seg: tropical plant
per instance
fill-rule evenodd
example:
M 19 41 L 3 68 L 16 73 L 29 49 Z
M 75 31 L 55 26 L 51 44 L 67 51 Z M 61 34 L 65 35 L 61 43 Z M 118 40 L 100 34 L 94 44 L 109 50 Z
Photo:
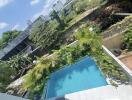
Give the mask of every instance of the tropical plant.
M 13 68 L 18 71 L 24 68 L 28 67 L 29 63 L 30 65 L 32 60 L 31 58 L 27 56 L 21 55 L 17 54 L 19 55 L 16 55 L 10 58 L 9 60 L 5 61 L 6 62 L 10 65 L 11 68 Z
M 101 69 L 106 76 L 107 77 L 112 78 L 114 80 L 119 80 L 123 83 L 124 83 L 128 81 L 128 77 L 127 76 L 118 65 L 114 60 L 104 53 L 102 52 L 100 55 L 96 56 L 97 62 L 100 66 Z
M 132 28 L 129 29 L 129 30 L 124 33 L 124 42 L 126 45 L 128 50 L 132 50 Z
M 97 37 L 96 33 L 92 32 L 89 31 L 89 28 L 82 28 L 78 30 L 78 33 L 77 31 L 75 38 L 76 36 L 77 40 L 81 41 L 79 42 L 82 47 L 84 47 L 85 50 L 87 50 L 91 51 L 92 49 L 92 52 L 100 51 L 102 49 L 101 45 L 102 47 L 102 37 L 98 35 Z
M 19 75 L 19 77 L 17 75 L 22 73 L 23 75 L 22 70 L 23 69 L 29 68 L 28 67 L 28 65 L 31 64 L 31 60 L 32 61 L 30 57 L 26 57 L 22 55 L 17 55 L 13 57 L 6 61 L 0 61 L 0 90 L 1 92 L 5 92 L 7 85 L 9 85 L 15 78 L 16 80 L 16 76 L 18 79 L 21 75 Z

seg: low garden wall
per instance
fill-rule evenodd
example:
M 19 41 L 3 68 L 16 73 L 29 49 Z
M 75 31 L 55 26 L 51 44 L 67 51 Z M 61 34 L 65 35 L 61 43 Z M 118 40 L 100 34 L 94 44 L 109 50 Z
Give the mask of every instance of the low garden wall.
M 103 41 L 103 45 L 105 45 L 109 50 L 114 49 L 120 48 L 121 45 L 123 41 L 123 33 L 119 33 L 121 34 L 116 34 L 107 38 L 106 37 Z

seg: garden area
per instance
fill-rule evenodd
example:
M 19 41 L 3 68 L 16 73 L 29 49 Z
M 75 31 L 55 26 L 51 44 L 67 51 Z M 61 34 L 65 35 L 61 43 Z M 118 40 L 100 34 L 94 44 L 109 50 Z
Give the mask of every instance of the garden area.
M 63 39 L 60 38 L 70 26 L 68 24 L 75 16 L 73 15 L 77 15 L 76 16 L 86 11 L 86 8 L 89 9 L 101 3 L 99 0 L 90 1 L 88 0 L 82 0 L 84 1 L 77 0 L 74 6 L 73 3 L 70 8 L 71 10 L 70 14 L 69 14 L 66 16 L 62 14 L 66 14 L 62 12 L 61 16 L 60 17 L 56 11 L 52 11 L 50 15 L 51 18 L 52 19 L 45 22 L 41 21 L 41 20 L 35 23 L 32 28 L 31 30 L 31 34 L 29 37 L 30 40 L 35 44 L 38 49 L 39 47 L 42 52 L 40 56 L 42 56 L 47 53 L 52 53 L 52 50 L 55 49 L 59 49 L 62 44 Z M 0 91 L 3 92 L 7 92 L 6 88 L 10 83 L 26 74 L 28 70 L 32 68 L 33 63 L 32 63 L 35 58 L 36 60 L 36 57 L 32 59 L 29 55 L 29 57 L 24 55 L 25 54 L 19 54 L 21 55 L 16 55 L 5 61 L 0 61 L 0 67 L 1 65 L 0 73 L 1 71 L 0 81 L 1 79 L 0 86 Z M 21 32 L 21 31 L 14 30 L 12 31 L 8 31 L 4 33 L 0 41 L 0 48 L 1 50 L 8 45 L 9 41 L 10 42 L 18 36 Z M 83 7 L 83 4 L 85 4 L 85 7 Z M 70 43 L 74 41 L 74 39 L 70 42 Z M 95 4 L 94 2 L 99 2 Z M 11 77 L 8 77 L 9 76 Z
M 84 15 L 83 13 L 91 9 L 100 5 L 103 1 L 104 0 L 75 0 L 77 1 L 73 1 L 75 2 L 70 5 L 70 10 L 68 14 L 66 11 L 66 9 L 63 9 L 60 16 L 61 18 L 61 20 L 62 18 L 67 25 L 68 23 L 68 26 L 70 26 L 74 24 L 76 21 L 77 23 L 77 19 L 78 21 L 82 16 L 82 18 L 85 17 L 85 13 Z
M 34 68 L 29 71 L 24 77 L 25 81 L 22 87 L 22 88 L 27 90 L 32 94 L 28 95 L 31 96 L 36 93 L 39 94 L 39 93 L 41 94 L 43 90 L 43 88 L 46 84 L 48 79 L 51 74 L 52 73 L 64 67 L 64 65 L 67 65 L 75 63 L 77 61 L 86 55 L 91 57 L 96 60 L 97 65 L 99 65 L 101 70 L 105 76 L 106 77 L 108 77 L 116 81 L 119 81 L 124 84 L 129 81 L 127 76 L 122 70 L 116 63 L 115 61 L 103 52 L 102 45 L 102 37 L 93 32 L 89 31 L 89 29 L 90 28 L 87 27 L 79 29 L 77 33 L 75 33 L 76 42 L 70 46 L 66 46 L 62 48 L 59 50 L 55 50 L 51 56 L 43 57 L 42 57 L 38 59 L 38 63 L 34 66 Z M 114 82 L 113 85 L 115 85 Z

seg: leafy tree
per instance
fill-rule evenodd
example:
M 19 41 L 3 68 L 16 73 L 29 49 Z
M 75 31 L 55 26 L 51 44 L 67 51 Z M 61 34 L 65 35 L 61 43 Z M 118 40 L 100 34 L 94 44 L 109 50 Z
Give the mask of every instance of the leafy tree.
M 51 30 L 54 30 L 59 31 L 60 30 L 59 23 L 55 20 L 50 21 L 50 24 L 49 24 L 51 28 Z
M 102 49 L 102 37 L 93 32 L 91 32 L 90 33 L 89 28 L 83 28 L 79 29 L 75 36 L 77 39 L 77 40 L 81 41 L 79 42 L 80 44 L 84 49 L 91 50 L 94 52 L 99 51 Z
M 75 11 L 71 11 L 65 18 L 65 22 L 68 23 L 69 22 L 77 16 L 77 13 Z
M 55 10 L 53 10 L 50 15 L 51 19 L 57 19 L 55 20 L 59 23 L 60 27 L 63 27 L 64 25 L 64 23 L 61 19 L 58 14 Z
M 4 62 L 7 62 L 10 66 L 10 67 L 15 69 L 16 71 L 20 71 L 20 70 L 25 68 L 28 67 L 29 63 L 30 65 L 32 60 L 31 58 L 27 56 L 21 55 L 17 54 L 19 55 L 16 55 L 12 57 L 7 61 Z
M 8 31 L 3 33 L 2 38 L 0 40 L 0 49 L 3 49 L 8 43 L 9 42 L 11 41 L 19 35 L 21 31 L 14 30 L 12 31 Z
M 53 23 L 51 23 L 47 21 L 48 22 L 37 22 L 33 27 L 31 31 L 31 35 L 29 36 L 29 40 L 30 39 L 35 43 L 37 47 L 44 48 L 45 49 L 52 45 L 56 39 L 55 39 L 57 35 L 58 34 L 55 34 L 57 26 L 56 28 L 56 25 Z

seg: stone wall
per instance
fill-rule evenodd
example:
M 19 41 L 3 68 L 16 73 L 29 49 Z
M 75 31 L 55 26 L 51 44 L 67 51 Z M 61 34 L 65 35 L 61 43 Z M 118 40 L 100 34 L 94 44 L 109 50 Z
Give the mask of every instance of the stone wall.
M 105 45 L 109 50 L 113 49 L 120 48 L 121 45 L 123 41 L 123 33 L 119 33 L 121 34 L 116 34 L 107 38 L 106 37 L 103 41 L 103 45 Z

